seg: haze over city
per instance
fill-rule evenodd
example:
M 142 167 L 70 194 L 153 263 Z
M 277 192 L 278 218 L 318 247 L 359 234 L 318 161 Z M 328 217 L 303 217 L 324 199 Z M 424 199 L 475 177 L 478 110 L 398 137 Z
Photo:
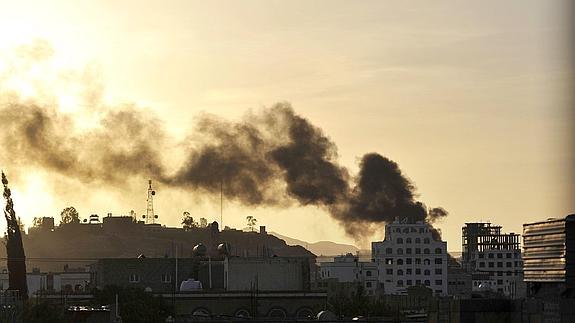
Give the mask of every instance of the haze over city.
M 391 159 L 415 186 L 415 201 L 421 201 L 429 208 L 442 207 L 450 214 L 435 223 L 451 251 L 461 249 L 461 228 L 465 222 L 492 220 L 510 232 L 521 232 L 522 223 L 573 213 L 572 103 L 573 69 L 568 38 L 571 31 L 563 5 L 534 1 L 484 2 L 462 6 L 450 0 L 428 8 L 424 2 L 415 7 L 399 2 L 365 2 L 360 5 L 343 2 L 209 2 L 133 3 L 92 2 L 80 8 L 63 3 L 2 2 L 0 14 L 0 69 L 1 126 L 9 124 L 19 112 L 8 104 L 37 107 L 64 122 L 56 133 L 72 134 L 74 138 L 87 138 L 107 125 L 101 118 L 120 111 L 132 111 L 145 126 L 139 139 L 154 149 L 114 176 L 90 173 L 89 179 L 59 169 L 41 158 L 16 159 L 8 146 L 0 156 L 1 166 L 10 176 L 16 211 L 27 226 L 38 216 L 57 216 L 64 207 L 74 205 L 85 219 L 92 213 L 145 214 L 147 181 L 146 172 L 133 169 L 139 165 L 149 170 L 156 158 L 174 175 L 186 161 L 189 146 L 202 144 L 201 127 L 206 119 L 235 124 L 265 115 L 279 104 L 314 126 L 338 148 L 333 163 L 347 169 L 351 188 L 360 171 L 359 164 L 365 153 L 376 153 Z M 274 186 L 264 197 L 279 199 L 277 203 L 245 203 L 245 199 L 226 196 L 223 203 L 223 225 L 242 228 L 249 214 L 273 231 L 305 241 L 326 240 L 359 244 L 360 248 L 383 237 L 383 223 L 360 242 L 330 215 L 329 203 L 299 202 Z M 162 224 L 179 227 L 184 210 L 214 222 L 220 220 L 220 196 L 217 189 L 190 190 L 161 178 L 151 178 L 156 183 L 155 209 Z M 110 142 L 130 137 L 130 130 L 111 128 Z M 4 144 L 14 141 L 13 133 L 2 137 Z M 90 149 L 82 151 L 83 161 L 89 157 Z

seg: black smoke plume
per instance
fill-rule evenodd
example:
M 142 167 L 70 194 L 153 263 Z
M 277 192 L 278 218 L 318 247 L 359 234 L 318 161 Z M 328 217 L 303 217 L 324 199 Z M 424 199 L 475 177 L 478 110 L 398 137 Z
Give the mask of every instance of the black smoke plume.
M 226 198 L 247 205 L 277 206 L 296 202 L 302 205 L 314 205 L 327 209 L 345 229 L 348 234 L 356 238 L 371 232 L 375 225 L 386 223 L 398 218 L 414 221 L 427 221 L 431 223 L 447 214 L 443 208 L 428 209 L 414 197 L 415 186 L 403 175 L 396 163 L 376 153 L 367 154 L 362 158 L 357 178 L 352 178 L 346 169 L 338 164 L 336 145 L 317 127 L 296 113 L 288 103 L 279 103 L 256 114 L 250 113 L 238 122 L 227 121 L 211 116 L 201 116 L 195 128 L 181 145 L 184 149 L 185 160 L 173 170 L 161 159 L 170 138 L 164 133 L 162 123 L 152 115 L 134 107 L 124 107 L 105 112 L 98 123 L 87 130 L 76 129 L 73 120 L 53 107 L 41 106 L 15 100 L 0 100 L 0 139 L 5 148 L 2 158 L 4 163 L 43 168 L 88 183 L 95 182 L 122 185 L 127 177 L 138 176 L 155 179 L 169 186 L 201 193 L 224 193 Z

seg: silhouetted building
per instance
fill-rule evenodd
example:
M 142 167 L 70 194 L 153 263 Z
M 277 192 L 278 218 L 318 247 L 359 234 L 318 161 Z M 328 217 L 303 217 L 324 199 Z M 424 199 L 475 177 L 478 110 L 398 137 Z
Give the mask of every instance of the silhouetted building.
M 573 298 L 573 289 L 575 285 L 575 213 L 563 218 L 525 224 L 523 225 L 524 249 L 524 279 L 529 285 L 530 296 L 553 297 L 559 296 Z
M 91 267 L 92 281 L 95 287 L 103 287 L 107 285 L 132 286 L 142 288 L 157 293 L 167 293 L 178 292 L 182 282 L 189 279 L 201 282 L 202 290 L 225 291 L 301 291 L 310 289 L 310 264 L 308 258 L 289 258 L 285 257 L 251 258 L 229 257 L 212 259 L 205 257 L 181 258 L 145 258 L 101 259 Z
M 488 287 L 491 292 L 502 294 L 508 297 L 516 298 L 525 297 L 525 286 L 523 282 L 523 266 L 521 257 L 520 238 L 519 234 L 511 233 L 507 234 L 501 232 L 501 226 L 492 225 L 491 223 L 467 223 L 462 229 L 462 266 L 468 272 L 474 274 L 474 278 L 480 276 L 481 280 L 473 279 L 472 283 L 474 291 L 484 290 Z M 483 275 L 476 275 L 479 273 Z

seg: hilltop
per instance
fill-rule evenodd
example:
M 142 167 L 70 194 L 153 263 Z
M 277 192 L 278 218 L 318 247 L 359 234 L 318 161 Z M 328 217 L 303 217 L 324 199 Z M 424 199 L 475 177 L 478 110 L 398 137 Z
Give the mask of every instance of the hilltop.
M 217 245 L 226 241 L 230 246 L 230 255 L 237 256 L 257 257 L 266 256 L 306 257 L 315 258 L 315 255 L 301 246 L 288 246 L 283 240 L 265 232 L 246 232 L 234 229 L 228 229 L 220 231 L 216 222 L 204 227 L 198 227 L 185 230 L 183 228 L 167 227 L 156 224 L 148 225 L 135 221 L 129 216 L 109 216 L 104 218 L 102 223 L 83 224 L 79 223 L 70 223 L 58 226 L 53 226 L 53 218 L 43 218 L 51 219 L 36 227 L 30 228 L 28 234 L 23 236 L 23 241 L 29 268 L 36 267 L 46 270 L 61 270 L 64 264 L 76 266 L 89 263 L 92 259 L 136 257 L 142 255 L 149 257 L 192 257 L 192 250 L 199 242 L 207 246 L 210 255 L 217 256 Z M 5 257 L 5 249 L 0 247 L 0 256 Z

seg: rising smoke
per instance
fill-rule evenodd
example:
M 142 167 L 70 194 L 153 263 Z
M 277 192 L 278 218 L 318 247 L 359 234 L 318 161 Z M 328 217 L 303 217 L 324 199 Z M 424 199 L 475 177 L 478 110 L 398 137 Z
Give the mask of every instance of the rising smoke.
M 61 112 L 56 105 L 44 104 L 0 93 L 0 142 L 5 148 L 0 158 L 3 164 L 40 168 L 87 183 L 104 183 L 120 186 L 126 183 L 125 179 L 136 176 L 153 179 L 171 187 L 200 193 L 219 194 L 221 190 L 226 198 L 250 206 L 276 206 L 296 203 L 324 208 L 344 227 L 347 234 L 357 239 L 370 234 L 383 223 L 388 223 L 398 218 L 432 223 L 448 214 L 443 208 L 429 209 L 414 197 L 415 187 L 403 174 L 395 162 L 376 153 L 365 154 L 361 160 L 359 173 L 355 178 L 337 162 L 337 147 L 320 129 L 295 112 L 288 103 L 280 103 L 255 113 L 249 113 L 236 123 L 209 115 L 199 118 L 193 130 L 182 144 L 184 159 L 177 167 L 169 167 L 162 159 L 163 149 L 170 140 L 160 120 L 145 110 L 129 106 L 103 110 L 97 123 L 86 129 L 80 129 L 69 115 Z
M 403 174 L 396 163 L 376 153 L 369 153 L 362 157 L 359 174 L 354 184 L 345 168 L 337 164 L 336 146 L 322 131 L 300 116 L 286 103 L 279 103 L 257 115 L 250 114 L 239 122 L 231 122 L 212 117 L 204 117 L 199 121 L 192 137 L 201 138 L 200 142 L 189 148 L 185 161 L 177 170 L 170 172 L 158 157 L 165 137 L 160 122 L 133 108 L 109 112 L 101 121 L 100 126 L 86 132 L 76 132 L 71 120 L 52 109 L 31 104 L 11 103 L 2 105 L 0 112 L 1 140 L 11 163 L 43 168 L 89 183 L 95 181 L 120 185 L 126 176 L 151 177 L 173 187 L 208 193 L 219 193 L 222 188 L 226 198 L 248 205 L 261 205 L 274 206 L 294 200 L 303 205 L 314 205 L 326 208 L 343 226 L 348 234 L 356 238 L 365 233 L 369 224 L 386 223 L 398 218 L 406 218 L 412 221 L 434 221 L 448 213 L 441 208 L 428 210 L 424 204 L 414 199 L 414 186 Z

